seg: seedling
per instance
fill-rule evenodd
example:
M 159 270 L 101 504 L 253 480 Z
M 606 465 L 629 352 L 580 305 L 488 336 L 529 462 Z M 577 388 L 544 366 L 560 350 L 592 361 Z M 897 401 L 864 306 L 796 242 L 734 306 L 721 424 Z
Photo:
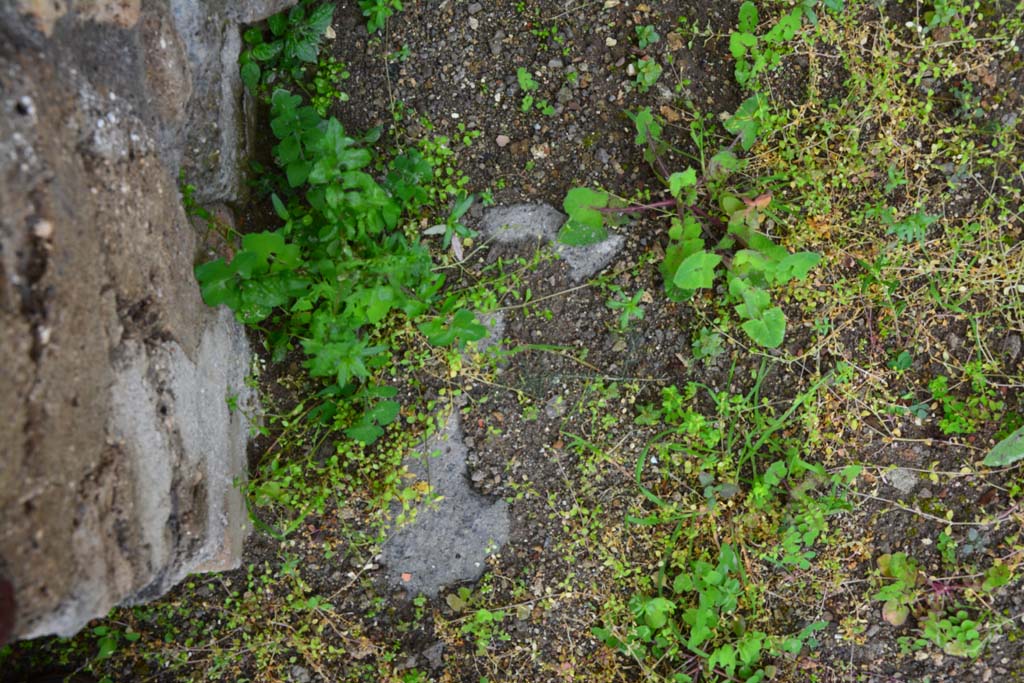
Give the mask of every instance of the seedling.
M 756 344 L 770 348 L 779 347 L 785 337 L 786 317 L 780 306 L 772 305 L 768 291 L 792 281 L 804 279 L 821 257 L 811 252 L 790 253 L 760 230 L 762 218 L 769 212 L 773 194 L 763 193 L 751 198 L 728 189 L 728 175 L 744 166 L 733 150 L 736 144 L 746 151 L 754 144 L 767 106 L 761 95 L 747 99 L 725 125 L 725 129 L 736 136 L 733 142 L 708 158 L 705 151 L 710 136 L 699 119 L 691 128 L 691 137 L 699 149 L 702 175 L 693 166 L 670 174 L 660 159 L 668 146 L 662 137 L 662 123 L 646 108 L 632 116 L 637 132 L 636 141 L 644 150 L 645 159 L 666 186 L 672 198 L 644 204 L 612 206 L 614 199 L 607 191 L 584 188 L 570 189 L 563 204 L 569 219 L 558 236 L 563 243 L 574 245 L 590 244 L 607 238 L 606 222 L 617 215 L 674 209 L 670 219 L 669 242 L 661 268 L 668 297 L 678 302 L 690 299 L 700 290 L 712 290 L 723 278 L 736 313 L 743 321 L 741 327 Z

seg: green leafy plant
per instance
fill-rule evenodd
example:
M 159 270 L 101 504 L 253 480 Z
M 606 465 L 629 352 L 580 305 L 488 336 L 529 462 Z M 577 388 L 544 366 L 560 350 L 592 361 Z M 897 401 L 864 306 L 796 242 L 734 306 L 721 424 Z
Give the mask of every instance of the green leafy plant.
M 640 305 L 643 299 L 648 293 L 644 290 L 639 290 L 631 297 L 625 296 L 618 287 L 613 289 L 617 296 L 607 301 L 606 305 L 611 309 L 619 312 L 619 322 L 618 329 L 620 333 L 625 333 L 633 320 L 642 320 L 645 314 L 643 309 Z
M 511 641 L 511 636 L 501 628 L 501 623 L 505 618 L 505 612 L 501 610 L 490 610 L 482 608 L 472 613 L 469 618 L 461 627 L 461 632 L 471 636 L 476 646 L 476 654 L 481 655 L 486 653 L 492 642 L 496 639 L 500 641 Z
M 873 596 L 874 600 L 883 601 L 882 614 L 884 620 L 895 626 L 901 626 L 906 620 L 912 607 L 921 597 L 921 585 L 924 579 L 915 560 L 904 553 L 882 554 L 877 560 L 879 576 L 889 579 Z
M 921 623 L 922 635 L 924 639 L 941 648 L 946 654 L 957 657 L 976 658 L 981 654 L 986 644 L 986 640 L 981 637 L 980 629 L 981 624 L 974 620 L 970 619 L 967 611 L 962 609 L 952 614 L 944 615 L 936 612 L 932 612 L 925 616 Z
M 672 581 L 671 597 L 637 595 L 630 599 L 629 606 L 635 624 L 622 638 L 607 627 L 593 627 L 593 634 L 608 646 L 639 659 L 674 663 L 670 680 L 677 682 L 736 680 L 753 683 L 765 680 L 776 669 L 762 660 L 785 653 L 798 653 L 804 646 L 815 646 L 814 633 L 825 627 L 825 622 L 814 622 L 792 636 L 777 637 L 758 630 L 748 630 L 739 612 L 744 599 L 746 578 L 738 555 L 731 545 L 723 544 L 715 563 L 695 559 L 687 569 L 678 573 Z
M 759 14 L 755 4 L 748 0 L 740 6 L 739 14 L 738 29 L 731 33 L 729 43 L 730 52 L 736 61 L 735 80 L 742 86 L 750 84 L 764 71 L 777 67 L 781 60 L 785 44 L 793 39 L 800 27 L 804 11 L 800 5 L 783 15 L 769 31 L 762 35 L 758 35 Z
M 635 31 L 637 38 L 637 44 L 640 49 L 644 49 L 660 40 L 660 36 L 653 25 L 639 25 L 635 27 Z
M 397 12 L 404 9 L 402 0 L 359 0 L 359 5 L 363 14 L 367 19 L 366 29 L 368 33 L 372 34 L 382 29 L 390 18 Z
M 397 157 L 382 185 L 364 170 L 373 162 L 372 135 L 357 139 L 348 135 L 337 119 L 324 120 L 297 96 L 280 89 L 272 97 L 271 129 L 279 141 L 273 150 L 278 166 L 284 170 L 288 192 L 284 200 L 275 195 L 271 198 L 283 226 L 277 230 L 245 235 L 231 262 L 219 258 L 195 269 L 204 299 L 209 305 L 227 304 L 246 324 L 266 327 L 274 358 L 280 358 L 296 344 L 304 350 L 308 372 L 328 382 L 340 396 L 358 397 L 370 406 L 349 435 L 372 442 L 398 413 L 390 403 L 374 404 L 379 397 L 355 391 L 388 356 L 374 331 L 397 311 L 416 321 L 426 316 L 443 282 L 443 276 L 433 272 L 430 254 L 422 244 L 408 238 L 400 226 L 403 212 L 415 210 L 422 194 L 417 185 L 430 179 L 431 169 L 414 152 Z M 474 315 L 450 302 L 441 313 L 456 315 L 452 327 L 437 319 L 420 323 L 435 343 L 480 339 L 484 331 L 466 321 Z
M 318 67 L 312 81 L 311 98 L 311 104 L 320 117 L 326 117 L 329 106 L 335 101 L 344 102 L 349 100 L 349 95 L 341 90 L 341 84 L 351 76 L 344 63 L 333 57 L 321 57 L 318 61 Z
M 941 406 L 942 414 L 938 424 L 944 434 L 971 434 L 977 431 L 982 423 L 996 420 L 1001 414 L 1005 404 L 997 399 L 987 381 L 981 366 L 976 363 L 970 363 L 964 368 L 970 380 L 971 394 L 965 398 L 960 398 L 954 395 L 947 376 L 939 375 L 928 384 L 928 388 L 936 402 Z
M 536 97 L 533 93 L 539 89 L 539 85 L 532 74 L 526 68 L 520 67 L 517 70 L 517 79 L 520 89 L 525 93 L 521 102 L 520 108 L 523 113 L 528 113 L 531 109 L 535 109 L 545 115 L 549 116 L 554 115 L 555 111 L 553 106 L 545 99 Z
M 269 35 L 262 28 L 252 27 L 245 31 L 242 38 L 247 48 L 241 53 L 239 61 L 242 81 L 251 92 L 265 100 L 269 100 L 271 89 L 278 87 L 293 86 L 306 80 L 308 66 L 317 63 L 320 40 L 331 24 L 335 7 L 327 2 L 312 9 L 315 0 L 303 0 L 289 10 L 272 16 L 266 22 Z
M 645 159 L 666 186 L 672 198 L 644 204 L 612 206 L 613 198 L 607 191 L 579 187 L 570 190 L 562 204 L 569 218 L 558 235 L 561 242 L 571 245 L 590 244 L 607 238 L 606 223 L 614 216 L 653 210 L 665 211 L 670 217 L 669 242 L 661 268 L 667 294 L 673 301 L 686 301 L 700 290 L 712 290 L 721 279 L 727 286 L 727 295 L 742 323 L 741 327 L 754 342 L 769 349 L 780 346 L 785 336 L 786 317 L 781 307 L 772 304 L 768 291 L 805 277 L 820 260 L 820 255 L 805 251 L 792 254 L 760 230 L 763 217 L 770 215 L 771 193 L 763 193 L 751 198 L 728 186 L 729 175 L 743 167 L 743 161 L 732 151 L 737 144 L 747 151 L 754 143 L 767 105 L 761 95 L 748 98 L 725 124 L 726 130 L 736 136 L 732 143 L 709 156 L 707 152 L 709 133 L 700 119 L 691 126 L 691 138 L 698 147 L 701 175 L 695 167 L 669 173 L 660 159 L 668 147 L 662 136 L 662 123 L 646 108 L 632 116 L 637 132 L 636 141 L 644 150 Z
M 653 58 L 644 57 L 639 59 L 632 65 L 635 72 L 635 84 L 638 91 L 645 94 L 658 80 L 663 72 L 661 65 Z

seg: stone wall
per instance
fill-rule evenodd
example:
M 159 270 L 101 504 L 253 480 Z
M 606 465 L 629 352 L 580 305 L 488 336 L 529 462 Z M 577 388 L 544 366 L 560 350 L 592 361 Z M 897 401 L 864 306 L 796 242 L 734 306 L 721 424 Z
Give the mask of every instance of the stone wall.
M 244 503 L 234 481 L 244 478 L 248 426 L 242 412 L 229 410 L 229 398 L 245 404 L 250 352 L 243 332 L 227 310 L 214 311 L 203 305 L 192 273 L 197 238 L 183 211 L 177 185 L 182 165 L 204 202 L 237 200 L 242 144 L 237 58 L 241 23 L 257 20 L 290 3 L 286 0 L 18 0 L 0 5 L 0 414 L 0 640 L 72 633 L 115 605 L 156 598 L 188 573 L 236 566 L 247 524 Z

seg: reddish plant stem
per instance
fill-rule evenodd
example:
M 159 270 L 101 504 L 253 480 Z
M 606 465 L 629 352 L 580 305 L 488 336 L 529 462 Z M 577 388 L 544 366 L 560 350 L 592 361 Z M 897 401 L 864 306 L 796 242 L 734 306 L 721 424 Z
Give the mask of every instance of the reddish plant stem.
M 605 213 L 634 213 L 648 210 L 652 210 L 670 207 L 677 203 L 675 199 L 663 200 L 649 204 L 637 205 L 633 205 L 625 207 L 606 207 L 602 208 L 596 207 L 591 207 L 600 212 Z

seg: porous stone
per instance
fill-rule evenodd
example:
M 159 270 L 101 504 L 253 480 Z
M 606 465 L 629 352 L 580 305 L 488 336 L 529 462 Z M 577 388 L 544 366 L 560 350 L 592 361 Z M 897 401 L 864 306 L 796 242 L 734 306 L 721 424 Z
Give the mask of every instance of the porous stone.
M 566 216 L 547 204 L 518 204 L 509 206 L 493 208 L 486 212 L 481 225 L 482 233 L 499 243 L 510 243 L 528 241 L 537 241 L 541 243 L 553 243 L 556 253 L 567 262 L 570 268 L 570 278 L 576 283 L 594 275 L 611 263 L 626 241 L 621 235 L 611 234 L 603 241 L 590 245 L 574 247 L 558 243 L 557 238 L 559 230 L 566 220 Z
M 155 598 L 190 572 L 236 567 L 248 521 L 238 482 L 244 482 L 247 425 L 243 409 L 250 400 L 245 382 L 251 354 L 242 328 L 228 311 L 210 309 L 202 302 L 193 274 L 197 238 L 183 211 L 176 183 L 181 160 L 197 160 L 210 175 L 193 177 L 205 200 L 230 200 L 236 196 L 240 142 L 237 56 L 241 21 L 253 21 L 290 3 L 281 1 L 77 0 L 52 4 L 23 0 L 0 7 L 0 218 L 0 412 L 0 593 L 0 637 L 25 638 L 54 633 L 68 636 L 112 607 Z
M 419 505 L 412 521 L 393 530 L 383 548 L 383 558 L 389 583 L 402 588 L 410 595 L 424 594 L 435 597 L 442 587 L 458 582 L 478 580 L 486 567 L 486 558 L 501 548 L 508 540 L 510 523 L 507 503 L 480 495 L 471 488 L 466 466 L 467 448 L 463 440 L 459 411 L 453 410 L 442 430 L 418 448 L 404 463 L 414 478 L 430 485 L 430 499 Z

